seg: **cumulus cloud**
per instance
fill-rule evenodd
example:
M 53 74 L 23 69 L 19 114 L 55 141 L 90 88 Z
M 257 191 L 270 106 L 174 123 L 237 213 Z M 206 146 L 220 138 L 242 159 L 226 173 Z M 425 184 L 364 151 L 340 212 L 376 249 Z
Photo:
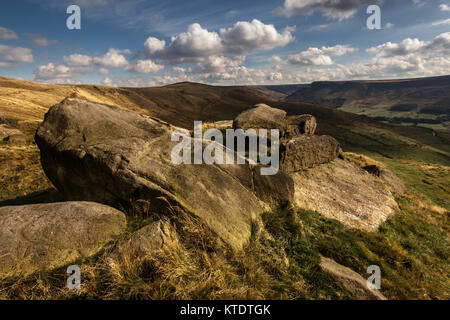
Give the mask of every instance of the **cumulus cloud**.
M 19 47 L 15 47 L 6 45 L 0 45 L 0 56 L 2 56 L 3 60 L 7 61 L 8 62 L 25 62 L 30 63 L 34 61 L 32 50 L 28 48 Z
M 51 83 L 66 83 L 75 75 L 69 67 L 65 65 L 59 65 L 52 63 L 48 63 L 47 65 L 43 65 L 38 67 L 34 72 L 33 76 L 33 80 Z
M 278 47 L 284 46 L 294 39 L 292 32 L 294 29 L 290 27 L 285 28 L 283 32 L 279 33 L 273 25 L 267 25 L 256 19 L 254 19 L 250 22 L 240 21 L 233 26 L 227 29 L 223 28 L 220 30 L 226 51 L 231 53 L 242 54 L 260 50 L 269 50 Z
M 331 57 L 334 56 L 342 56 L 348 53 L 357 51 L 357 49 L 346 45 L 338 45 L 331 47 L 311 48 L 298 54 L 288 56 L 288 62 L 291 64 L 307 66 L 310 65 L 315 66 L 319 66 L 332 65 L 334 62 Z
M 15 32 L 9 29 L 4 27 L 0 27 L 0 41 L 5 40 L 9 40 L 18 39 L 18 38 Z
M 283 14 L 287 17 L 300 14 L 304 14 L 308 15 L 314 13 L 315 11 L 319 11 L 326 16 L 336 19 L 343 20 L 352 17 L 357 11 L 359 7 L 369 5 L 380 4 L 382 0 L 285 0 L 283 7 L 278 9 L 278 12 Z
M 197 64 L 191 71 L 195 73 L 223 73 L 228 71 L 234 68 L 237 68 L 244 62 L 245 58 L 244 56 L 239 56 L 231 58 L 222 56 L 210 56 L 197 63 Z
M 110 48 L 107 53 L 103 55 L 98 57 L 94 57 L 92 61 L 96 64 L 105 67 L 124 67 L 128 65 L 128 62 L 124 55 L 120 54 L 123 53 L 129 53 L 129 51 L 127 50 L 119 50 L 111 48 Z
M 441 4 L 439 8 L 440 8 L 441 11 L 450 11 L 450 6 L 446 4 Z
M 163 69 L 164 69 L 164 65 L 161 65 L 157 64 L 151 60 L 138 60 L 136 64 L 134 65 L 130 65 L 125 68 L 124 71 L 128 71 L 137 73 L 144 74 L 155 72 L 157 72 Z
M 164 40 L 160 40 L 154 37 L 150 37 L 145 41 L 144 46 L 145 50 L 148 55 L 152 55 L 158 52 L 163 50 L 165 47 L 166 43 Z
M 93 60 L 90 56 L 78 54 L 71 54 L 71 55 L 63 57 L 63 61 L 66 65 L 74 67 L 84 67 L 91 66 Z
M 292 34 L 293 28 L 288 27 L 279 33 L 273 25 L 267 25 L 255 19 L 250 22 L 238 22 L 229 28 L 222 28 L 219 33 L 202 28 L 200 24 L 196 23 L 190 25 L 187 29 L 187 31 L 172 37 L 170 43 L 166 45 L 165 41 L 154 37 L 150 37 L 145 41 L 143 54 L 146 58 L 155 59 L 158 63 L 165 64 L 178 64 L 188 62 L 200 62 L 209 57 L 214 57 L 228 55 L 245 55 L 255 51 L 268 50 L 285 45 L 294 39 Z
M 39 34 L 28 33 L 26 34 L 33 44 L 37 46 L 48 46 L 53 45 L 58 43 L 58 41 L 56 40 L 50 40 Z

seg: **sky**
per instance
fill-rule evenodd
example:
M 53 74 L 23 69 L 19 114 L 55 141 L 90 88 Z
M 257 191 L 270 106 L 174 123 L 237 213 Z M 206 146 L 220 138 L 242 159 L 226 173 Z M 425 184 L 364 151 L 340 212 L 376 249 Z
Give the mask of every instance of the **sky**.
M 416 0 L 225 0 L 156 1 L 134 0 L 10 0 L 1 2 L 0 19 L 0 75 L 34 81 L 63 84 L 97 84 L 132 87 L 158 86 L 177 82 L 188 81 L 219 85 L 258 85 L 304 83 L 327 80 L 395 79 L 444 75 L 450 74 L 450 1 Z M 66 9 L 73 3 L 81 8 L 81 29 L 68 29 L 66 22 L 70 15 Z M 371 4 L 380 7 L 381 29 L 368 29 L 367 21 L 371 14 L 366 11 Z

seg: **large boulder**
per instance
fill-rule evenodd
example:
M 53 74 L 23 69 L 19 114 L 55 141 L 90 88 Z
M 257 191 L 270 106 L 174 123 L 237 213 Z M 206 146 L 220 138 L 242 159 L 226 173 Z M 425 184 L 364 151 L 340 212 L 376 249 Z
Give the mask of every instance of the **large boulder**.
M 278 129 L 280 132 L 280 137 L 284 136 L 287 129 L 287 125 L 286 118 L 287 113 L 285 111 L 275 108 L 273 108 L 265 104 L 257 104 L 251 109 L 245 111 L 240 114 L 234 119 L 233 124 L 233 129 L 241 129 L 245 130 L 250 129 Z
M 338 220 L 348 227 L 357 228 L 369 231 L 375 231 L 381 223 L 398 210 L 398 206 L 393 196 L 378 179 L 364 170 L 352 163 L 341 159 L 336 159 L 329 163 L 323 164 L 311 169 L 307 169 L 291 174 L 295 187 L 295 202 L 299 207 L 315 211 L 326 217 Z
M 66 202 L 62 203 L 38 204 L 19 206 L 0 207 L 0 279 L 15 276 L 26 276 L 37 271 L 50 270 L 70 264 L 80 259 L 86 258 L 96 254 L 109 242 L 122 233 L 126 227 L 125 214 L 113 208 L 101 204 L 89 202 Z
M 288 139 L 282 142 L 280 164 L 281 169 L 287 173 L 293 173 L 307 168 L 311 168 L 318 165 L 330 162 L 339 156 L 340 147 L 338 142 L 333 138 L 329 136 L 315 136 L 301 135 L 290 139 Z
M 66 198 L 75 200 L 82 199 L 129 207 L 142 200 L 148 202 L 150 211 L 173 214 L 178 208 L 191 213 L 203 219 L 209 227 L 234 248 L 240 249 L 250 237 L 252 220 L 257 218 L 262 211 L 266 210 L 266 206 L 255 194 L 253 168 L 250 164 L 238 165 L 176 164 L 171 161 L 171 150 L 178 142 L 171 141 L 171 127 L 167 124 L 155 119 L 115 107 L 74 99 L 67 99 L 50 109 L 36 134 L 36 141 L 41 151 L 41 160 L 45 173 Z
M 349 268 L 339 264 L 331 259 L 320 256 L 320 266 L 322 270 L 328 273 L 332 276 L 346 289 L 353 294 L 356 299 L 361 300 L 387 300 L 385 296 L 377 289 L 372 289 L 367 286 L 366 280 L 359 274 Z
M 307 135 L 314 135 L 317 127 L 317 121 L 315 117 L 311 115 L 307 114 L 297 115 L 287 117 L 288 130 L 289 136 L 293 137 L 304 134 Z

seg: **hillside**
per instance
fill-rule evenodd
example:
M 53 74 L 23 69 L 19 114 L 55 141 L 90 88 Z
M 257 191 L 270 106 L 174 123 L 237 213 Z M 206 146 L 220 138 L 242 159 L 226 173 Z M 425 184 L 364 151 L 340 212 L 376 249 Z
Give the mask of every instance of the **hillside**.
M 383 294 L 390 299 L 448 299 L 448 252 L 449 234 L 448 213 L 450 209 L 450 135 L 447 131 L 380 123 L 368 117 L 310 103 L 272 100 L 269 94 L 259 95 L 257 90 L 240 87 L 217 87 L 194 83 L 181 83 L 155 88 L 120 88 L 96 85 L 49 85 L 0 77 L 0 122 L 24 132 L 28 143 L 13 145 L 5 141 L 0 141 L 0 206 L 56 202 L 64 199 L 42 171 L 39 150 L 34 142 L 34 135 L 37 127 L 50 107 L 68 97 L 98 102 L 152 116 L 181 127 L 192 128 L 193 120 L 204 120 L 213 126 L 215 121 L 230 120 L 257 103 L 264 103 L 286 111 L 288 115 L 311 114 L 317 118 L 317 134 L 327 134 L 338 140 L 348 160 L 361 167 L 375 164 L 392 170 L 405 184 L 408 192 L 395 198 L 399 206 L 399 212 L 380 225 L 377 231 L 373 232 L 350 228 L 336 220 L 324 217 L 316 212 L 302 208 L 286 208 L 268 211 L 262 215 L 261 225 L 252 226 L 251 240 L 242 253 L 231 253 L 217 242 L 212 233 L 196 220 L 184 215 L 172 215 L 181 239 L 171 242 L 169 248 L 154 257 L 111 256 L 112 248 L 105 249 L 106 253 L 84 261 L 81 266 L 86 275 L 83 290 L 77 293 L 62 289 L 65 279 L 65 270 L 34 274 L 24 279 L 0 280 L 0 298 L 16 298 L 157 299 L 351 299 L 355 296 L 318 267 L 321 255 L 328 257 L 364 276 L 367 265 L 376 264 L 383 268 Z M 156 219 L 150 216 L 138 220 L 139 210 L 129 212 L 127 236 Z M 318 172 L 319 178 L 336 174 L 330 169 Z M 260 227 L 268 233 L 257 233 Z
M 450 119 L 450 76 L 413 79 L 373 81 L 327 81 L 315 82 L 303 87 L 286 97 L 286 101 L 300 101 L 320 104 L 341 110 L 369 116 L 378 120 L 401 124 L 418 124 L 435 128 L 448 128 Z

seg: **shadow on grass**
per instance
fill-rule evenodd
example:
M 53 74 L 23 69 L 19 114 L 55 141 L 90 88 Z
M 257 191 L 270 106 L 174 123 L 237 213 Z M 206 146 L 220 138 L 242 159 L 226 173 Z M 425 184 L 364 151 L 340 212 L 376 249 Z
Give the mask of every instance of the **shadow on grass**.
M 59 202 L 64 201 L 62 195 L 55 189 L 51 188 L 45 190 L 34 192 L 21 197 L 0 201 L 0 207 L 6 206 L 21 205 L 33 204 L 44 203 L 48 203 Z

